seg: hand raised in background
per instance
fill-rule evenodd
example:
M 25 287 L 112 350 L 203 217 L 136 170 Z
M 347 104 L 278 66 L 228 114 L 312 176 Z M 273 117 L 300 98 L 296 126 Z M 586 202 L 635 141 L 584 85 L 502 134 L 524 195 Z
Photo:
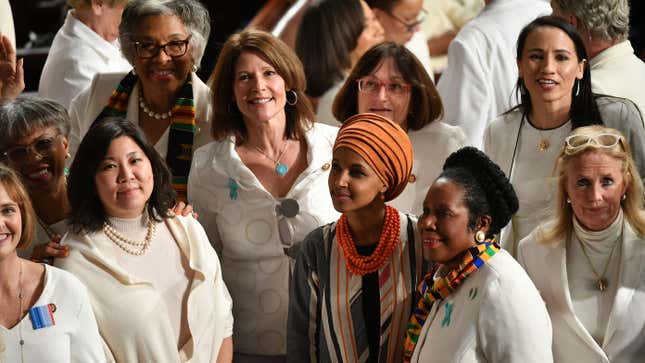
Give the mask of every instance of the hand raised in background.
M 4 35 L 0 34 L 0 104 L 6 103 L 16 98 L 25 88 L 24 80 L 23 59 L 16 60 L 16 52 L 8 37 Z

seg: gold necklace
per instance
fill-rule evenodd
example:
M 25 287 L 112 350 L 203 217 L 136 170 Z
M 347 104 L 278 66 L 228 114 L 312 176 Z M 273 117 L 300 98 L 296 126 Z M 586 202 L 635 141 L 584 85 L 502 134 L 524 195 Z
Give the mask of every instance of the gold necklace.
M 21 357 L 21 362 L 24 362 L 24 342 L 22 330 L 21 320 L 23 308 L 23 282 L 22 284 L 23 268 L 22 261 L 19 260 L 19 277 L 18 282 L 19 288 L 18 301 L 19 299 L 18 306 L 18 313 L 17 322 L 19 334 L 19 341 Z
M 592 262 L 587 252 L 583 242 L 579 238 L 575 238 L 577 239 L 591 269 L 597 280 L 596 281 L 595 286 L 601 293 L 606 289 L 608 285 L 608 281 L 605 276 L 612 258 L 615 248 L 618 243 L 618 241 L 613 245 L 611 250 L 607 261 L 603 270 L 602 275 L 598 274 L 592 263 Z
M 120 248 L 127 253 L 137 256 L 143 255 L 149 248 L 156 231 L 156 225 L 150 217 L 148 219 L 146 228 L 147 230 L 143 241 L 135 241 L 124 236 L 106 222 L 103 224 L 103 231 L 106 236 Z

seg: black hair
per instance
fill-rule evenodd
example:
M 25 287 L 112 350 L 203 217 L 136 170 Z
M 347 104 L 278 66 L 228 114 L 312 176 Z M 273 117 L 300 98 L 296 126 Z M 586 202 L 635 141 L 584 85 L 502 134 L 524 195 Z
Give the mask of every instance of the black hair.
M 315 0 L 307 8 L 304 13 L 298 30 L 295 48 L 297 53 L 303 64 L 307 82 L 306 94 L 312 97 L 320 97 L 336 83 L 343 80 L 345 71 L 351 67 L 350 53 L 355 49 L 365 25 L 363 9 L 359 0 Z
M 143 151 L 150 162 L 153 174 L 154 186 L 146 207 L 149 215 L 159 222 L 161 220 L 157 217 L 166 218 L 172 217 L 168 210 L 175 204 L 176 194 L 171 185 L 172 178 L 171 173 L 165 162 L 145 136 L 138 126 L 127 120 L 119 117 L 108 117 L 96 121 L 91 127 L 80 144 L 74 160 L 70 168 L 67 187 L 71 210 L 69 224 L 74 233 L 88 233 L 100 230 L 107 219 L 103 205 L 96 190 L 95 175 L 113 140 L 123 136 L 131 138 Z
M 490 159 L 485 153 L 474 147 L 464 147 L 453 153 L 447 158 L 439 178 L 444 178 L 454 182 L 461 186 L 464 191 L 464 202 L 469 210 L 469 229 L 475 230 L 478 218 L 487 215 L 491 217 L 491 225 L 488 233 L 488 237 L 498 233 L 507 224 L 518 209 L 518 199 L 511 183 L 499 166 Z
M 542 16 L 534 20 L 523 28 L 518 37 L 516 58 L 518 62 L 521 60 L 526 41 L 529 34 L 536 29 L 543 27 L 553 27 L 561 30 L 567 34 L 574 44 L 578 62 L 585 61 L 583 76 L 582 80 L 576 80 L 579 86 L 574 86 L 572 90 L 572 99 L 570 111 L 570 116 L 572 124 L 572 129 L 583 126 L 595 124 L 603 124 L 602 118 L 595 100 L 596 96 L 592 92 L 589 58 L 584 45 L 582 38 L 574 27 L 562 19 L 552 16 Z M 516 85 L 516 95 L 519 99 L 520 103 L 517 107 L 521 108 L 524 114 L 527 115 L 533 110 L 529 93 L 522 94 L 523 82 L 522 78 L 518 78 Z M 577 88 L 579 87 L 578 95 L 576 96 Z

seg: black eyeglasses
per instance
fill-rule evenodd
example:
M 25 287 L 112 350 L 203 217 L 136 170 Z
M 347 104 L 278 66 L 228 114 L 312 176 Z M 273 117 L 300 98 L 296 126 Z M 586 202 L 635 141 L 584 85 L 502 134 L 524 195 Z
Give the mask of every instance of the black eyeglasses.
M 420 13 L 416 20 L 412 22 L 407 22 L 401 19 L 390 12 L 386 12 L 388 15 L 400 23 L 405 27 L 407 32 L 412 33 L 413 33 L 420 24 L 424 22 L 426 15 L 427 17 L 427 10 L 426 10 L 422 8 Z
M 158 45 L 151 41 L 135 41 L 134 44 L 136 55 L 142 59 L 147 59 L 155 57 L 159 54 L 160 50 L 163 50 L 165 54 L 172 58 L 177 58 L 185 55 L 191 38 L 189 35 L 188 39 L 171 41 L 162 45 Z
M 53 150 L 55 141 L 60 135 L 60 134 L 53 136 L 43 137 L 26 146 L 15 146 L 8 149 L 1 154 L 3 159 L 7 160 L 12 163 L 17 164 L 25 162 L 28 158 L 30 151 L 42 158 L 44 156 L 48 154 Z

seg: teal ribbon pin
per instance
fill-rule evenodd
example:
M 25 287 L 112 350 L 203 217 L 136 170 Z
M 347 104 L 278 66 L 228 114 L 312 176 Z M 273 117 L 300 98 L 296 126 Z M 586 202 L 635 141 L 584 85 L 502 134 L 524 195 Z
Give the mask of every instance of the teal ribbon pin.
M 445 306 L 445 315 L 443 320 L 441 324 L 442 327 L 448 326 L 450 325 L 451 317 L 451 316 L 453 309 L 454 304 L 448 303 L 446 303 Z
M 231 200 L 236 200 L 238 196 L 238 192 L 239 186 L 235 180 L 231 178 L 229 178 L 228 181 L 229 192 L 229 196 Z

